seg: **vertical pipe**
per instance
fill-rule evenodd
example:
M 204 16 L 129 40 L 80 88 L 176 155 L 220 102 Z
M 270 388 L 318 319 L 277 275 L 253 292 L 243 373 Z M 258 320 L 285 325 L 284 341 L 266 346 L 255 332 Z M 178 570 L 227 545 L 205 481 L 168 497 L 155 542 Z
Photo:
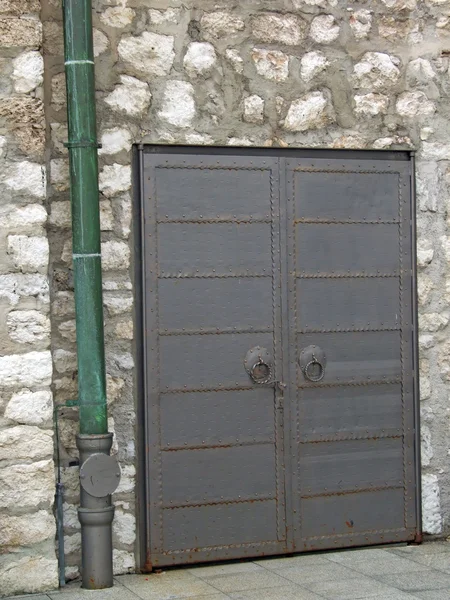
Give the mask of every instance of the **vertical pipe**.
M 99 205 L 95 95 L 91 0 L 63 0 L 65 69 L 66 77 L 68 127 L 69 140 L 70 180 L 72 209 L 73 261 L 77 342 L 79 425 L 80 432 L 77 438 L 81 467 L 95 454 L 109 454 L 113 435 L 107 432 L 106 378 L 105 373 Z M 82 587 L 89 589 L 112 587 L 113 581 L 111 528 L 114 512 L 110 495 L 103 492 L 89 494 L 81 484 L 80 505 L 78 514 L 81 525 L 82 549 Z

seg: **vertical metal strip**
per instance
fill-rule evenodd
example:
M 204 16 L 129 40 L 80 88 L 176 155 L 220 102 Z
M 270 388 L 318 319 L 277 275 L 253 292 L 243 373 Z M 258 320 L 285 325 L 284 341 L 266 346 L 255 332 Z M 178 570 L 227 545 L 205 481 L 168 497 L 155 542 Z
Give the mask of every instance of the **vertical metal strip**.
M 419 363 L 418 326 L 417 272 L 417 254 L 416 250 L 417 240 L 416 195 L 416 181 L 415 152 L 411 152 L 411 160 L 410 164 L 411 174 L 411 188 L 410 192 L 411 212 L 411 245 L 412 267 L 412 283 L 411 287 L 412 313 L 413 355 L 414 390 L 413 394 L 414 416 L 414 442 L 416 491 L 415 495 L 416 513 L 416 541 L 422 541 L 422 509 L 421 486 L 421 450 L 420 427 L 420 396 Z

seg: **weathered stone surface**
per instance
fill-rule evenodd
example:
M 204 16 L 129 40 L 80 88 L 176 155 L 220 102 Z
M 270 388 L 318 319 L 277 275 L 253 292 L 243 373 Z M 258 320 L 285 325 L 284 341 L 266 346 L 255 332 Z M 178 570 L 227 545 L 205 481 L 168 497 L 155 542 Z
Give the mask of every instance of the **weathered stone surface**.
M 93 39 L 94 53 L 94 57 L 97 57 L 107 50 L 109 46 L 109 41 L 106 35 L 101 31 L 93 27 Z
M 254 94 L 244 99 L 244 112 L 243 117 L 246 122 L 253 123 L 262 123 L 264 120 L 264 101 L 259 95 Z
M 434 255 L 434 251 L 430 241 L 425 239 L 418 239 L 417 244 L 417 261 L 418 267 L 426 267 L 432 260 Z
M 133 323 L 130 319 L 126 321 L 122 321 L 117 324 L 115 328 L 115 333 L 118 338 L 132 340 L 134 337 L 134 330 Z
M 38 204 L 30 204 L 23 207 L 12 205 L 10 210 L 0 215 L 0 227 L 5 230 L 12 230 L 19 229 L 22 231 L 27 229 L 37 231 L 41 225 L 45 224 L 47 217 L 47 212 L 43 206 Z
M 71 226 L 71 205 L 70 201 L 62 201 L 60 202 L 52 202 L 50 209 L 51 211 L 49 218 L 49 223 L 57 227 L 67 228 Z
M 411 118 L 419 116 L 425 116 L 433 114 L 436 109 L 436 105 L 431 101 L 427 97 L 423 92 L 417 91 L 413 91 L 411 92 L 405 92 L 400 95 L 396 103 L 396 112 L 403 117 Z
M 46 237 L 40 236 L 10 235 L 8 238 L 8 253 L 11 257 L 15 267 L 19 268 L 23 273 L 36 272 L 46 272 L 48 266 L 49 252 L 48 241 Z
M 384 5 L 389 9 L 396 10 L 394 11 L 413 10 L 416 6 L 418 0 L 381 0 Z
M 51 84 L 51 90 L 52 94 L 51 96 L 52 102 L 55 106 L 55 108 L 60 109 L 65 105 L 66 101 L 66 94 L 65 73 L 60 73 L 52 77 Z
M 63 29 L 61 24 L 55 21 L 45 21 L 43 24 L 43 29 L 44 45 L 46 54 L 48 54 L 62 57 L 64 53 L 63 34 Z
M 450 143 L 424 142 L 422 145 L 422 152 L 421 154 L 423 159 L 448 160 L 450 160 Z
M 101 244 L 102 258 L 102 266 L 104 270 L 127 269 L 130 263 L 130 248 L 125 242 L 115 241 L 108 241 Z
M 112 295 L 113 294 L 105 294 L 103 300 L 104 300 L 104 304 L 107 309 L 109 314 L 113 316 L 127 312 L 131 311 L 133 304 L 133 299 L 132 297 Z
M 64 191 L 69 189 L 69 183 L 70 179 L 69 170 L 69 164 L 68 159 L 52 159 L 50 162 L 50 181 L 55 191 Z
M 29 514 L 18 517 L 6 514 L 0 514 L 0 546 L 6 547 L 11 546 L 30 546 L 54 537 L 56 532 L 55 521 L 54 517 L 45 510 L 41 510 L 33 514 Z
M 350 15 L 349 22 L 353 34 L 357 40 L 363 39 L 367 37 L 371 29 L 372 25 L 372 15 L 370 10 L 366 9 L 357 10 Z
M 424 533 L 433 534 L 439 534 L 442 530 L 442 523 L 440 499 L 440 490 L 437 476 L 434 474 L 423 473 L 422 476 L 422 509 L 423 515 L 422 524 Z
M 159 117 L 170 124 L 180 128 L 186 128 L 190 127 L 195 114 L 194 87 L 188 82 L 174 80 L 166 83 L 161 109 L 158 114 Z
M 107 391 L 107 395 L 108 405 L 113 403 L 119 398 L 125 384 L 124 379 L 117 377 L 113 377 L 107 373 L 106 377 Z
M 49 385 L 51 381 L 52 370 L 51 355 L 49 351 L 33 351 L 25 354 L 15 355 L 13 354 L 0 357 L 0 385 L 5 387 L 20 386 Z
M 325 44 L 330 44 L 338 38 L 340 29 L 332 15 L 319 15 L 312 20 L 310 31 L 310 36 L 316 43 Z
M 226 50 L 225 54 L 227 59 L 232 65 L 236 73 L 241 74 L 243 73 L 243 68 L 244 62 L 237 49 L 231 48 Z
M 117 507 L 116 509 L 113 524 L 113 533 L 116 538 L 121 544 L 128 545 L 134 544 L 136 536 L 136 520 L 133 514 L 125 512 Z
M 124 28 L 131 23 L 136 14 L 134 10 L 125 6 L 121 5 L 122 6 L 116 6 L 110 7 L 103 11 L 100 16 L 100 20 L 106 25 L 110 27 L 117 28 Z
M 203 42 L 191 42 L 189 45 L 183 60 L 184 67 L 189 76 L 193 77 L 202 76 L 206 76 L 209 74 L 216 63 L 217 57 L 214 48 L 211 43 Z
M 174 37 L 162 35 L 145 31 L 140 36 L 122 38 L 118 46 L 118 52 L 121 59 L 132 72 L 136 72 L 148 76 L 154 75 L 159 76 L 167 75 L 170 71 L 172 67 L 175 55 L 174 48 Z
M 81 533 L 76 533 L 72 535 L 64 535 L 64 545 L 65 553 L 68 554 L 76 553 L 81 551 Z
M 137 79 L 126 75 L 120 75 L 121 84 L 117 86 L 109 95 L 105 97 L 104 101 L 114 110 L 125 113 L 131 116 L 139 116 L 149 108 L 152 96 L 150 92 L 148 84 Z
M 31 274 L 6 274 L 0 276 L 0 297 L 7 298 L 9 302 L 13 305 L 17 304 L 21 298 L 30 297 L 36 297 L 40 302 L 49 303 L 49 289 L 47 277 L 43 275 Z
M 305 131 L 309 129 L 314 129 L 324 127 L 330 120 L 327 114 L 327 100 L 322 92 L 312 92 L 292 102 L 288 111 L 284 124 L 284 128 L 290 131 Z
M 136 471 L 134 465 L 123 465 L 121 468 L 121 480 L 115 494 L 133 492 L 135 484 L 135 479 Z
M 58 325 L 58 330 L 63 338 L 67 339 L 71 342 L 76 342 L 76 320 L 69 320 L 63 322 Z
M 423 467 L 429 466 L 434 454 L 431 442 L 431 433 L 429 427 L 423 424 L 421 426 L 421 462 Z
M 3 117 L 21 151 L 31 158 L 42 158 L 45 147 L 45 131 L 44 108 L 43 103 L 40 99 L 29 96 L 21 96 L 19 97 L 0 98 L 0 117 Z M 23 162 L 9 166 L 4 175 L 7 180 L 10 173 L 15 179 L 15 174 L 23 167 L 24 173 L 24 177 L 27 177 L 27 171 L 32 169 Z M 30 192 L 36 195 L 41 195 L 41 189 L 45 184 L 45 171 L 42 165 L 42 180 L 38 185 L 35 192 Z M 20 189 L 27 189 L 27 185 L 22 181 L 19 186 Z M 30 191 L 33 189 L 30 183 Z M 2 79 L 0 76 L 0 86 Z
M 306 22 L 296 15 L 290 14 L 265 13 L 253 17 L 251 21 L 253 37 L 264 42 L 288 45 L 298 45 L 305 38 L 307 26 Z
M 46 390 L 33 392 L 27 389 L 23 389 L 12 395 L 5 409 L 4 417 L 25 425 L 48 426 L 52 424 L 53 406 L 52 393 Z
M 179 8 L 170 8 L 164 11 L 154 9 L 150 9 L 148 11 L 150 23 L 157 25 L 164 23 L 177 23 L 180 17 L 181 11 Z
M 64 373 L 73 371 L 77 365 L 77 361 L 76 354 L 73 352 L 58 348 L 53 353 L 53 357 L 56 370 L 60 373 Z
M 7 328 L 9 337 L 16 342 L 23 344 L 31 344 L 40 341 L 50 341 L 50 321 L 48 317 L 40 311 L 34 310 L 16 310 L 8 313 L 7 320 Z
M 19 2 L 16 0 L 2 0 L 0 4 L 0 14 L 7 14 L 12 16 L 16 16 L 25 15 L 31 13 L 39 13 L 40 9 L 40 2 L 37 0 L 24 0 Z
M 450 315 L 446 312 L 441 313 L 422 313 L 419 317 L 419 328 L 421 331 L 434 332 L 438 331 L 442 329 L 447 326 L 450 320 Z
M 370 93 L 363 95 L 354 95 L 355 107 L 355 112 L 357 115 L 368 116 L 374 116 L 380 114 L 386 114 L 389 104 L 389 97 L 385 95 L 381 94 Z
M 115 574 L 122 574 L 134 572 L 135 566 L 135 559 L 133 553 L 122 550 L 114 549 L 113 552 L 113 568 Z
M 431 64 L 428 60 L 422 58 L 418 58 L 411 61 L 407 64 L 406 74 L 408 82 L 412 85 L 427 83 L 435 78 L 436 74 Z
M 99 189 L 105 196 L 110 197 L 127 190 L 131 188 L 131 169 L 129 165 L 121 165 L 116 163 L 112 165 L 106 165 L 101 171 L 99 175 Z
M 40 52 L 34 51 L 21 53 L 13 62 L 13 73 L 12 77 L 14 82 L 14 88 L 17 93 L 27 93 L 33 90 L 37 87 L 42 84 L 43 80 L 44 62 Z
M 102 147 L 99 150 L 99 154 L 107 154 L 109 155 L 118 153 L 122 151 L 128 152 L 131 148 L 132 143 L 131 139 L 131 135 L 129 131 L 123 128 L 117 127 L 104 130 L 101 136 L 101 143 Z
M 400 76 L 400 72 L 396 65 L 398 63 L 397 59 L 387 54 L 379 52 L 367 52 L 362 58 L 362 60 L 355 65 L 353 75 L 353 80 L 355 87 L 362 88 L 368 88 L 375 91 L 382 90 L 390 87 L 397 82 Z
M 48 558 L 40 556 L 25 556 L 16 560 L 12 560 L 0 574 L 0 588 L 5 595 L 16 594 L 24 591 L 33 593 L 56 589 L 58 586 L 58 567 L 56 557 Z
M 53 502 L 54 498 L 55 482 L 53 459 L 35 462 L 30 464 L 20 464 L 3 467 L 0 471 L 0 507 L 9 509 L 24 508 L 36 508 L 39 504 L 44 503 L 50 506 Z M 3 592 L 4 588 L 0 588 Z
M 200 22 L 202 30 L 213 37 L 218 39 L 231 36 L 243 30 L 245 26 L 244 21 L 239 17 L 224 11 L 218 11 L 210 13 L 204 13 Z
M 309 82 L 326 68 L 329 64 L 328 60 L 322 52 L 313 51 L 306 54 L 301 58 L 301 68 L 300 73 L 301 77 L 305 82 Z
M 1 43 L 4 48 L 39 48 L 42 40 L 42 24 L 38 19 L 28 17 L 16 18 L 8 16 L 0 18 L 0 37 Z
M 417 284 L 418 300 L 420 306 L 424 306 L 427 304 L 434 287 L 434 284 L 432 279 L 422 272 L 420 272 L 418 278 Z
M 5 429 L 0 430 L 0 460 L 7 460 L 42 459 L 47 458 L 53 455 L 53 432 L 50 430 L 45 430 L 35 426 L 22 425 L 19 425 Z
M 257 73 L 269 80 L 280 82 L 285 81 L 289 74 L 289 57 L 284 53 L 280 51 L 254 48 L 252 52 L 252 59 L 255 65 Z
M 7 187 L 14 191 L 19 192 L 26 193 L 39 198 L 44 198 L 46 193 L 46 187 L 45 168 L 43 165 L 27 161 L 20 162 L 11 164 L 8 168 L 7 174 L 4 181 Z

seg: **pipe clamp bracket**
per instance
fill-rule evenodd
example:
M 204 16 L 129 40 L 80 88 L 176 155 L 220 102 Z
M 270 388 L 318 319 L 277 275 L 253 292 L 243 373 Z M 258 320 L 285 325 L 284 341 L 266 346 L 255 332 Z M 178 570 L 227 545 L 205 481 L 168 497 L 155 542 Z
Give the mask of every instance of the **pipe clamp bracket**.
M 115 457 L 110 456 L 102 453 L 95 453 L 88 457 L 80 468 L 80 484 L 86 492 L 92 496 L 99 498 L 112 494 L 118 487 L 120 480 L 120 467 Z

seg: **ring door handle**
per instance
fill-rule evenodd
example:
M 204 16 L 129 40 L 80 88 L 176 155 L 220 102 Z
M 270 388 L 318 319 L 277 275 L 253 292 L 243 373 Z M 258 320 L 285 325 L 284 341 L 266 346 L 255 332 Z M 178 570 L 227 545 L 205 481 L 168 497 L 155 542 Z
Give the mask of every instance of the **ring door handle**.
M 304 375 L 306 379 L 312 382 L 318 382 L 322 380 L 325 374 L 325 370 L 323 364 L 313 355 L 312 359 L 307 363 L 303 370 Z M 315 365 L 318 365 L 320 369 L 318 375 L 314 375 L 312 371 L 311 371 Z
M 276 380 L 273 376 L 273 361 L 272 357 L 266 348 L 257 346 L 248 351 L 244 360 L 244 367 L 253 383 L 260 385 L 273 385 L 278 387 L 281 392 L 283 391 L 286 386 L 283 382 Z
M 325 354 L 321 348 L 315 345 L 311 345 L 303 349 L 300 354 L 298 361 L 302 372 L 305 379 L 310 382 L 315 383 L 322 381 L 325 375 L 326 359 Z
M 272 370 L 271 365 L 266 362 L 260 357 L 257 360 L 250 369 L 250 376 L 254 383 L 259 384 L 267 384 L 271 382 L 272 376 Z

